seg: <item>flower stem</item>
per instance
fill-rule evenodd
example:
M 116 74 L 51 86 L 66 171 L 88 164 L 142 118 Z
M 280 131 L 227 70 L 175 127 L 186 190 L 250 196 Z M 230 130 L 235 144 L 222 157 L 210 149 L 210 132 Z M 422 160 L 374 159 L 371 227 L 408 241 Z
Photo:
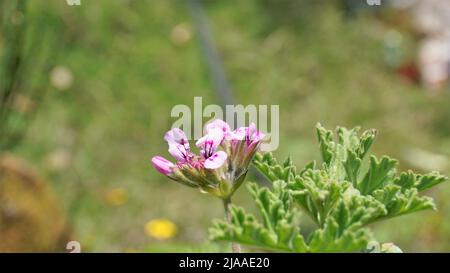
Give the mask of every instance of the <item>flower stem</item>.
M 231 200 L 232 199 L 228 197 L 228 198 L 223 199 L 224 208 L 225 214 L 225 216 L 228 222 L 231 224 L 232 218 L 232 216 L 230 212 Z M 239 253 L 241 252 L 241 248 L 240 244 L 236 243 L 233 242 L 231 245 L 232 253 Z

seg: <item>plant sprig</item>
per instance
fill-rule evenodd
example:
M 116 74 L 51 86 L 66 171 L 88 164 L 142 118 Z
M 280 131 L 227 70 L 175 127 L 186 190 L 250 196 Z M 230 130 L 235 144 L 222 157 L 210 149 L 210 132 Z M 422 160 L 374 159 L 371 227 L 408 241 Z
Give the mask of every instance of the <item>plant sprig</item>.
M 436 209 L 432 198 L 418 194 L 448 179 L 436 172 L 423 175 L 408 171 L 397 174 L 398 161 L 384 155 L 379 159 L 373 155 L 369 156 L 367 169 L 363 170 L 363 161 L 375 139 L 376 131 L 371 129 L 358 135 L 359 127 L 350 130 L 338 126 L 336 140 L 331 131 L 326 129 L 319 124 L 316 130 L 323 162 L 320 166 L 314 161 L 306 165 L 302 170 L 298 171 L 289 158 L 281 164 L 269 153 L 257 155 L 254 160 L 255 167 L 273 183 L 271 188 L 259 186 L 253 183 L 248 186 L 262 220 L 240 207 L 231 206 L 231 222 L 216 220 L 210 231 L 211 239 L 237 242 L 251 246 L 286 252 L 350 252 L 366 250 L 369 242 L 374 239 L 367 225 L 374 222 L 427 209 Z M 301 209 L 317 224 L 316 229 L 306 235 L 300 231 L 298 215 Z

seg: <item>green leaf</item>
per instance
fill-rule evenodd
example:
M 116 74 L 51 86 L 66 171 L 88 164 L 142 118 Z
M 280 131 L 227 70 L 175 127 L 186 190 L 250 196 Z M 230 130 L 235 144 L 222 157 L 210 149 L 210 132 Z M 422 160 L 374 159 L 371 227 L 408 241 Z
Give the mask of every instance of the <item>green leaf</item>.
M 356 149 L 356 153 L 358 157 L 358 158 L 363 159 L 365 159 L 364 158 L 368 152 L 374 141 L 376 136 L 376 130 L 372 129 L 373 130 L 368 130 L 363 133 L 360 139 L 360 143 L 358 148 Z
M 347 158 L 343 163 L 346 173 L 346 179 L 349 181 L 356 187 L 358 183 L 358 179 L 360 168 L 362 163 L 361 159 L 357 157 L 356 153 L 349 151 L 348 154 Z
M 349 229 L 344 230 L 344 231 L 341 235 L 338 229 L 340 229 L 339 225 L 334 218 L 330 217 L 325 224 L 324 228 L 316 230 L 311 236 L 309 247 L 311 252 L 334 252 L 361 252 L 366 249 L 367 244 L 372 237 L 370 233 L 367 229 L 363 229 L 356 227 Z
M 280 164 L 271 153 L 257 154 L 253 162 L 257 169 L 273 183 L 271 188 L 261 187 L 256 184 L 249 184 L 248 188 L 259 213 L 258 217 L 238 207 L 231 206 L 231 221 L 217 220 L 209 232 L 212 239 L 236 242 L 275 251 L 292 252 L 344 252 L 367 251 L 368 243 L 374 239 L 366 226 L 373 222 L 427 209 L 436 209 L 431 197 L 420 196 L 419 192 L 430 188 L 448 179 L 436 172 L 424 175 L 417 174 L 412 171 L 404 172 L 397 176 L 396 171 L 397 161 L 384 155 L 379 161 L 373 154 L 369 158 L 369 166 L 366 173 L 360 178 L 363 161 L 374 141 L 376 134 L 376 130 L 368 130 L 358 137 L 358 127 L 350 130 L 341 127 L 337 127 L 337 137 L 335 142 L 332 132 L 318 124 L 317 131 L 320 152 L 324 163 L 318 167 L 313 160 L 298 172 L 290 157 Z M 305 238 L 300 232 L 299 208 L 318 225 Z M 378 243 L 379 251 L 401 251 L 397 246 L 386 243 L 384 249 Z
M 256 168 L 270 180 L 270 181 L 283 180 L 287 182 L 293 180 L 295 176 L 296 168 L 292 163 L 291 159 L 287 159 L 282 165 L 278 163 L 271 153 L 266 153 L 262 155 L 257 153 L 254 158 L 253 162 Z
M 436 172 L 434 172 L 424 175 L 418 175 L 417 178 L 418 182 L 416 184 L 416 188 L 420 191 L 426 190 L 447 180 L 448 178 Z
M 415 186 L 416 182 L 416 175 L 411 171 L 407 171 L 409 172 L 403 172 L 399 177 L 395 178 L 394 182 L 393 182 L 394 184 L 399 186 L 404 189 L 408 189 Z
M 386 208 L 387 212 L 384 216 L 371 220 L 373 221 L 382 220 L 386 218 L 390 218 L 423 210 L 428 209 L 436 209 L 433 200 L 429 197 L 423 197 L 419 196 L 416 188 L 403 189 L 398 185 L 391 184 L 382 189 L 376 190 L 373 195 L 378 200 L 383 203 Z
M 338 143 L 343 146 L 345 150 L 355 150 L 359 147 L 360 143 L 360 141 L 357 135 L 358 130 L 361 128 L 357 127 L 350 130 L 349 130 L 343 127 L 337 127 Z
M 297 213 L 295 209 L 291 208 L 291 198 L 285 188 L 287 183 L 281 181 L 276 181 L 272 190 L 260 187 L 253 183 L 248 186 L 262 218 L 262 222 L 257 221 L 255 216 L 245 212 L 243 208 L 231 206 L 231 223 L 221 220 L 216 221 L 210 231 L 210 239 L 217 240 L 232 241 L 263 248 L 269 248 L 276 251 L 301 252 L 307 252 L 308 248 L 297 226 L 295 217 Z
M 370 166 L 368 171 L 363 180 L 359 183 L 357 187 L 361 192 L 363 194 L 369 194 L 375 190 L 385 185 L 392 180 L 395 174 L 395 168 L 397 164 L 397 160 L 392 159 L 384 155 L 379 162 L 376 157 L 372 155 L 370 158 Z
M 321 155 L 323 160 L 325 164 L 330 164 L 333 154 L 334 147 L 333 146 L 333 141 L 332 132 L 328 130 L 321 126 L 321 124 L 317 124 L 316 129 L 318 140 L 319 142 Z

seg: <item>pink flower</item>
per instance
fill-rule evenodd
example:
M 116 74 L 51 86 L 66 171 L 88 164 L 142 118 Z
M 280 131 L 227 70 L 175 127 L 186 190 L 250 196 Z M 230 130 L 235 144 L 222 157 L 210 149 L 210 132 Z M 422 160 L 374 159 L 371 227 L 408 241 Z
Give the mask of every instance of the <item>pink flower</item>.
M 168 174 L 172 173 L 172 169 L 175 165 L 171 162 L 164 158 L 160 156 L 156 156 L 152 158 L 152 162 L 155 168 L 161 173 L 165 175 L 170 175 Z
M 226 136 L 231 132 L 230 127 L 227 123 L 222 120 L 218 119 L 217 119 L 211 122 L 206 125 L 206 130 L 208 133 L 212 130 L 217 128 L 221 129 L 225 137 Z
M 185 145 L 183 145 L 176 143 L 169 143 L 169 153 L 174 157 L 180 162 L 188 162 L 193 156 L 193 155 Z
M 152 160 L 154 167 L 160 172 L 172 179 L 178 182 L 201 190 L 222 198 L 228 198 L 242 183 L 245 178 L 250 163 L 254 155 L 258 150 L 264 134 L 257 130 L 256 125 L 252 123 L 249 127 L 242 127 L 232 131 L 227 123 L 221 120 L 216 119 L 205 126 L 206 134 L 197 141 L 196 145 L 200 150 L 200 154 L 197 155 L 191 152 L 188 140 L 184 132 L 180 129 L 174 128 L 167 132 L 164 137 L 169 146 L 169 152 L 178 162 L 175 164 L 159 156 L 155 156 Z
M 177 128 L 173 128 L 165 134 L 164 139 L 170 144 L 176 144 L 183 145 L 188 151 L 189 147 L 189 143 L 187 138 L 185 134 L 181 129 Z
M 258 131 L 255 124 L 253 123 L 251 123 L 247 130 L 246 140 L 251 142 L 252 143 L 260 142 L 264 137 L 265 136 L 262 132 Z
M 201 154 L 203 158 L 206 161 L 205 168 L 212 169 L 216 169 L 222 166 L 225 162 L 227 158 L 227 154 L 222 151 L 216 152 L 219 146 L 222 142 L 224 138 L 224 132 L 225 132 L 222 128 L 218 127 L 213 127 L 208 130 L 208 134 L 198 140 L 196 144 L 197 147 L 201 148 Z
M 235 130 L 231 133 L 231 140 L 233 141 L 237 141 L 244 140 L 247 134 L 247 127 L 241 127 Z

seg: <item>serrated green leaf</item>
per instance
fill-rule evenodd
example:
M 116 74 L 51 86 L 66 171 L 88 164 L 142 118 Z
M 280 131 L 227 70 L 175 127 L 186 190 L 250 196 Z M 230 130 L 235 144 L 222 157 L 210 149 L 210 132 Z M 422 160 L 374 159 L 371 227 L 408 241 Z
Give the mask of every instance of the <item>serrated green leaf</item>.
M 316 127 L 317 136 L 319 142 L 321 155 L 323 160 L 325 164 L 330 164 L 331 160 L 333 156 L 333 141 L 332 132 L 328 130 L 327 130 L 319 124 Z
M 395 179 L 393 183 L 396 185 L 397 185 L 404 189 L 408 189 L 412 187 L 416 184 L 416 175 L 411 171 L 407 171 L 409 172 L 404 172 L 400 174 L 400 176 Z
M 365 226 L 373 222 L 426 209 L 436 209 L 432 199 L 425 196 L 419 196 L 419 192 L 443 182 L 447 178 L 435 172 L 423 176 L 410 171 L 404 172 L 397 176 L 395 169 L 397 161 L 384 155 L 379 161 L 375 156 L 371 155 L 369 167 L 361 180 L 360 175 L 364 157 L 368 154 L 376 134 L 375 130 L 366 131 L 359 137 L 357 128 L 349 130 L 342 127 L 337 127 L 337 140 L 334 142 L 332 132 L 323 128 L 319 123 L 317 130 L 320 151 L 324 164 L 318 167 L 313 160 L 298 172 L 290 157 L 280 164 L 271 153 L 257 154 L 254 160 L 255 167 L 273 183 L 271 188 L 261 187 L 253 183 L 247 186 L 259 212 L 259 218 L 246 212 L 243 208 L 231 206 L 231 221 L 227 222 L 223 220 L 215 221 L 209 233 L 212 239 L 236 242 L 275 251 L 294 252 L 343 252 L 366 251 L 368 240 L 372 240 L 372 235 Z M 316 229 L 309 233 L 306 241 L 300 232 L 297 208 L 301 208 L 317 225 Z
M 345 230 L 340 236 L 339 231 L 339 226 L 337 222 L 331 217 L 326 220 L 327 221 L 323 229 L 319 229 L 314 232 L 311 236 L 309 246 L 311 252 L 333 252 L 331 253 L 340 252 L 362 252 L 366 247 L 368 242 L 371 238 L 371 234 L 369 233 L 367 229 L 356 228 L 350 229 Z
M 436 172 L 434 172 L 424 175 L 418 175 L 417 178 L 418 181 L 416 185 L 416 188 L 420 191 L 426 190 L 447 180 L 448 178 Z
M 356 153 L 352 152 L 353 151 L 348 151 L 348 155 L 346 160 L 343 163 L 346 173 L 346 179 L 349 181 L 356 187 L 358 183 L 358 179 L 360 168 L 362 163 L 361 159 L 357 157 Z
M 375 156 L 370 156 L 370 166 L 368 171 L 363 180 L 359 183 L 357 187 L 361 192 L 363 194 L 369 194 L 375 190 L 388 184 L 388 182 L 392 180 L 395 174 L 395 168 L 397 164 L 397 160 L 384 156 L 378 161 Z
M 376 130 L 375 130 L 371 129 L 373 130 L 368 130 L 364 132 L 360 138 L 360 144 L 356 151 L 357 156 L 362 160 L 366 155 L 370 149 L 375 139 L 376 135 Z

